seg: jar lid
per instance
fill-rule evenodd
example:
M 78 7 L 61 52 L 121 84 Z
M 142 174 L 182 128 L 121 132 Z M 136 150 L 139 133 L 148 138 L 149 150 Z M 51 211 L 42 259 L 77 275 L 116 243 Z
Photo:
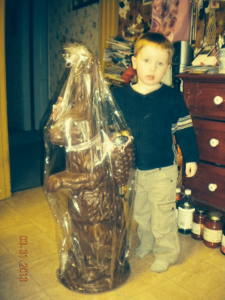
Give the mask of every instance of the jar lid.
M 210 219 L 214 221 L 220 221 L 224 218 L 223 217 L 222 213 L 213 211 L 211 212 L 209 212 L 208 217 Z
M 195 212 L 200 215 L 206 215 L 208 211 L 207 210 L 205 207 L 199 207 L 201 206 L 195 208 Z
M 191 195 L 191 190 L 189 189 L 185 189 L 184 193 L 186 194 L 184 195 Z

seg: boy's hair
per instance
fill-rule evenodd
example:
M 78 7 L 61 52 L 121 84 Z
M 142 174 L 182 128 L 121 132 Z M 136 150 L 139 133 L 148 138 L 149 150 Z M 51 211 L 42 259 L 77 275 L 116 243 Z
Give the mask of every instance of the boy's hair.
M 134 47 L 134 55 L 136 58 L 138 54 L 144 46 L 148 46 L 151 45 L 157 47 L 158 47 L 161 49 L 167 50 L 169 55 L 169 61 L 170 65 L 172 62 L 172 58 L 174 53 L 174 49 L 173 45 L 163 34 L 154 32 L 149 32 L 142 34 L 136 41 Z

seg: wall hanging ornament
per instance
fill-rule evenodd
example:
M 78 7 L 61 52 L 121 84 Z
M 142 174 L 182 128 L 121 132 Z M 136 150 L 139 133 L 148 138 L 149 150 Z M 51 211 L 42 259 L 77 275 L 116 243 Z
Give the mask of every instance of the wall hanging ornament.
M 135 175 L 134 161 L 133 139 L 120 111 L 116 106 L 102 74 L 97 58 L 88 51 L 86 47 L 80 44 L 75 43 L 64 46 L 65 52 L 66 67 L 70 69 L 69 75 L 53 109 L 49 120 L 45 128 L 45 140 L 46 152 L 44 189 L 57 225 L 58 239 L 58 248 L 60 264 L 57 274 L 60 281 L 69 289 L 89 293 L 93 293 L 111 290 L 125 282 L 129 275 L 129 254 L 132 212 L 135 189 L 134 173 Z

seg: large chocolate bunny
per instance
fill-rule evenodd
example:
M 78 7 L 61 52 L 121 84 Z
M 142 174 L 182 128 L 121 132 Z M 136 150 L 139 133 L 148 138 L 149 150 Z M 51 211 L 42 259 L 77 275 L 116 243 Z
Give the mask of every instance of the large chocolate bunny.
M 68 79 L 61 94 L 53 108 L 52 114 L 45 130 L 46 153 L 45 192 L 59 227 L 60 241 L 59 245 L 60 265 L 58 272 L 58 276 L 62 283 L 71 289 L 90 293 L 104 291 L 112 289 L 123 283 L 129 275 L 129 238 L 131 221 L 134 171 L 134 162 L 133 139 L 128 130 L 121 114 L 115 105 L 109 90 L 101 73 L 98 61 L 83 45 L 75 43 L 65 46 L 65 52 L 66 66 L 71 68 Z M 54 151 L 62 146 L 65 150 L 66 167 L 61 171 L 51 175 L 54 163 Z M 120 196 L 125 193 L 125 197 Z

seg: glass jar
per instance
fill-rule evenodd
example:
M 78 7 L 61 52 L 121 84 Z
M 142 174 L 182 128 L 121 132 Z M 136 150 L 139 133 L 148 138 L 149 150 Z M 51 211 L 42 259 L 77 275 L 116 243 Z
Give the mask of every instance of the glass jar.
M 179 201 L 181 198 L 181 189 L 182 188 L 178 187 L 176 189 L 176 201 Z
M 182 188 L 178 187 L 176 189 L 176 215 L 175 216 L 176 220 L 176 224 L 178 224 L 178 208 L 181 198 L 181 189 Z
M 192 238 L 198 240 L 202 240 L 203 238 L 203 236 L 204 224 L 207 217 L 207 209 L 203 207 L 196 207 L 193 216 L 192 228 L 191 233 Z
M 223 222 L 222 224 L 223 215 L 219 212 L 218 212 L 212 211 L 214 212 L 209 212 L 205 221 L 205 223 L 203 233 L 203 241 L 206 246 L 210 248 L 215 248 L 220 247 L 221 243 L 222 235 L 222 230 Z
M 220 249 L 222 254 L 225 255 L 225 222 L 223 225 L 223 230 L 221 242 L 221 248 Z

